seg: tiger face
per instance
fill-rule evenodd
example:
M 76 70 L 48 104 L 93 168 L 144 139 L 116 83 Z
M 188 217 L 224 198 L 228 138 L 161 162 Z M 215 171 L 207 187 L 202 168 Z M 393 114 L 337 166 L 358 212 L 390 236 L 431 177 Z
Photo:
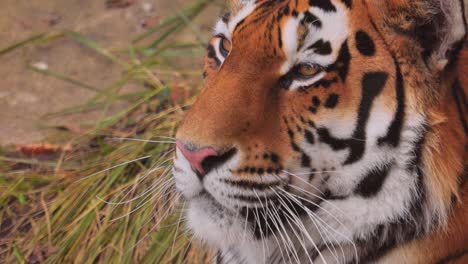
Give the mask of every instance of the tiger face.
M 379 22 L 378 1 L 324 0 L 294 0 L 288 1 L 239 1 L 217 24 L 205 58 L 205 85 L 195 103 L 188 112 L 177 133 L 177 147 L 174 170 L 177 188 L 188 202 L 188 225 L 195 235 L 220 250 L 219 257 L 221 263 L 342 262 L 371 260 L 382 255 L 390 248 L 389 243 L 403 242 L 429 231 L 437 220 L 444 218 L 445 203 L 431 203 L 431 180 L 425 180 L 421 167 L 423 151 L 429 124 L 427 90 L 437 81 L 425 65 L 434 58 L 426 54 L 425 47 L 416 44 L 406 36 L 389 35 L 388 29 Z

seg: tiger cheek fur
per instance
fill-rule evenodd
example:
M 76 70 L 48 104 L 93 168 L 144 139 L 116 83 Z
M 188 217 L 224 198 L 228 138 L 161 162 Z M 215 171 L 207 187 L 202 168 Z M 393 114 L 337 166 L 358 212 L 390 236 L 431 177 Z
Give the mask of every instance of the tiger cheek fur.
M 232 10 L 217 23 L 214 36 L 208 46 L 204 69 L 205 85 L 178 130 L 174 174 L 177 186 L 188 202 L 188 225 L 196 237 L 209 243 L 218 252 L 217 263 L 281 263 L 285 262 L 346 263 L 397 260 L 401 263 L 431 263 L 451 252 L 422 256 L 404 245 L 426 250 L 431 246 L 415 243 L 419 239 L 439 235 L 435 230 L 447 223 L 454 201 L 462 199 L 466 138 L 466 97 L 457 76 L 455 46 L 464 39 L 465 29 L 418 28 L 422 22 L 393 12 L 408 12 L 421 15 L 437 11 L 439 0 L 398 1 L 334 0 L 296 0 L 284 1 L 262 0 L 237 1 Z M 460 22 L 459 3 L 455 1 L 442 11 L 453 15 L 445 18 Z M 440 137 L 459 142 L 440 149 Z M 452 158 L 445 165 L 434 166 L 443 154 Z M 453 123 L 451 129 L 439 127 L 446 119 Z M 457 24 L 450 20 L 433 26 L 438 27 Z M 445 36 L 434 36 L 431 30 L 445 32 Z M 418 38 L 431 40 L 435 43 L 418 42 Z M 438 46 L 438 38 L 445 40 Z

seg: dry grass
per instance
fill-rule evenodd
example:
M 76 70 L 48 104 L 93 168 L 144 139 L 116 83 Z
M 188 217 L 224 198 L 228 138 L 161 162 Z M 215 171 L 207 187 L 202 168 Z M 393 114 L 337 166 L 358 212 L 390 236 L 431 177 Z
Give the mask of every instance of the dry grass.
M 137 38 L 123 51 L 110 51 L 77 32 L 68 31 L 41 33 L 21 42 L 0 50 L 0 56 L 16 49 L 67 37 L 74 40 L 121 66 L 125 72 L 119 80 L 105 88 L 93 87 L 80 80 L 75 80 L 56 72 L 31 65 L 30 69 L 70 83 L 80 88 L 96 91 L 95 97 L 84 105 L 68 109 L 52 115 L 60 115 L 101 108 L 103 118 L 85 133 L 73 137 L 68 143 L 72 146 L 71 150 L 55 151 L 51 153 L 22 153 L 10 147 L 0 149 L 0 262 L 16 263 L 206 263 L 210 256 L 208 251 L 192 242 L 191 236 L 184 230 L 182 213 L 184 206 L 174 191 L 171 175 L 171 160 L 174 143 L 172 137 L 186 107 L 192 100 L 195 91 L 182 83 L 164 83 L 153 69 L 157 65 L 159 71 L 173 72 L 174 68 L 167 56 L 175 58 L 189 54 L 200 60 L 204 47 L 199 43 L 177 43 L 170 41 L 170 37 L 184 27 L 191 27 L 190 21 L 212 0 L 198 0 L 188 7 Z M 130 81 L 136 81 L 146 88 L 141 93 L 121 94 L 120 89 Z M 114 115 L 108 116 L 109 109 L 118 101 L 126 101 L 130 106 Z M 191 87 L 200 80 L 182 72 Z M 200 76 L 202 70 L 194 69 Z

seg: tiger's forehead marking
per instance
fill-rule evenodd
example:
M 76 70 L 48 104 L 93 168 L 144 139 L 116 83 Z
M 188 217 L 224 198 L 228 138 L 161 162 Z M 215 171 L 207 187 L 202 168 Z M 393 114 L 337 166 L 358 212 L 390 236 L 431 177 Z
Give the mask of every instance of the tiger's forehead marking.
M 268 0 L 247 0 L 239 2 L 237 6 L 227 15 L 216 24 L 215 35 L 221 34 L 228 38 L 232 39 L 233 34 L 244 30 L 247 26 L 244 21 L 249 20 L 249 27 L 258 27 L 260 23 L 266 22 L 270 24 L 264 29 L 263 35 L 269 37 L 272 50 L 280 50 L 284 53 L 285 61 L 279 70 L 281 74 L 285 74 L 298 63 L 307 63 L 325 66 L 332 64 L 337 57 L 341 46 L 347 37 L 347 10 L 351 8 L 352 1 L 340 0 L 292 0 L 288 1 Z
M 347 23 L 347 3 L 339 2 L 335 4 L 331 1 L 310 1 L 310 5 L 298 11 L 293 9 L 293 15 L 283 19 L 287 20 L 282 28 L 282 41 L 284 44 L 282 48 L 286 55 L 286 60 L 281 69 L 281 74 L 285 74 L 296 64 L 302 62 L 309 62 L 326 66 L 331 63 L 337 58 L 341 45 L 346 40 L 348 32 Z

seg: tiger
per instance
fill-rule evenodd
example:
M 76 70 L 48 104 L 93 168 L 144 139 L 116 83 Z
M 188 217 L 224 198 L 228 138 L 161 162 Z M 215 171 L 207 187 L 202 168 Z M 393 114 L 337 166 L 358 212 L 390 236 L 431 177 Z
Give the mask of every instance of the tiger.
M 463 2 L 456 0 L 231 0 L 228 4 L 229 11 L 217 22 L 204 59 L 204 83 L 195 101 L 186 112 L 177 130 L 173 172 L 176 188 L 186 202 L 187 229 L 214 252 L 213 264 L 295 263 L 468 263 L 467 105 L 468 51 L 465 47 L 466 25 Z

